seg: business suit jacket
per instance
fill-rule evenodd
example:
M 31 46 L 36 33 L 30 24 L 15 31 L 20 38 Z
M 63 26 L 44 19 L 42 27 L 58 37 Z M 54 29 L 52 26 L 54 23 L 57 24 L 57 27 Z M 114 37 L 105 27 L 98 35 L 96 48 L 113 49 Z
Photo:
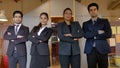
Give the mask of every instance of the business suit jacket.
M 78 22 L 71 22 L 71 33 L 69 29 L 69 28 L 65 22 L 61 22 L 63 23 L 58 24 L 58 36 L 60 40 L 59 44 L 59 48 L 58 49 L 59 55 L 77 55 L 80 54 L 80 50 L 78 41 L 74 41 L 73 39 L 75 38 L 79 38 L 83 37 L 83 30 L 82 32 L 81 27 Z M 68 37 L 64 36 L 64 34 L 68 34 L 68 33 L 72 34 L 72 37 Z M 72 54 L 71 53 L 72 51 Z
M 22 24 L 16 36 L 14 28 L 16 26 L 13 25 L 11 26 L 9 26 L 6 31 L 4 35 L 4 39 L 9 40 L 9 46 L 8 44 L 7 54 L 8 56 L 12 56 L 14 51 L 15 45 L 17 49 L 17 52 L 18 56 L 25 56 L 26 54 L 26 43 L 29 33 L 29 28 L 23 25 Z M 17 39 L 17 35 L 21 35 L 24 37 L 19 39 L 18 37 Z M 8 35 L 8 32 L 12 33 L 10 34 L 12 35 Z M 11 42 L 11 40 L 14 40 L 14 42 Z
M 107 39 L 111 37 L 112 34 L 110 25 L 107 19 L 104 19 L 98 18 L 96 23 L 93 25 L 93 23 L 91 19 L 83 23 L 83 30 L 85 35 L 84 36 L 86 39 L 85 47 L 84 52 L 88 54 L 90 54 L 92 50 L 94 42 L 95 42 L 95 46 L 98 52 L 102 54 L 106 54 L 110 52 L 110 47 L 107 41 Z M 98 30 L 103 30 L 106 32 L 102 34 L 98 34 Z M 97 38 L 94 38 L 95 37 Z
M 36 34 L 38 33 L 37 32 L 33 34 L 31 32 L 28 37 L 28 38 L 32 43 L 31 51 L 31 55 L 34 55 L 36 51 L 35 49 L 37 49 L 37 51 L 39 54 L 40 55 L 50 55 L 49 51 L 48 42 L 49 39 L 52 33 L 52 29 L 51 28 L 47 28 L 47 27 L 41 32 L 40 36 Z M 42 42 L 40 42 L 41 39 Z M 34 36 L 34 37 L 33 38 L 33 36 Z

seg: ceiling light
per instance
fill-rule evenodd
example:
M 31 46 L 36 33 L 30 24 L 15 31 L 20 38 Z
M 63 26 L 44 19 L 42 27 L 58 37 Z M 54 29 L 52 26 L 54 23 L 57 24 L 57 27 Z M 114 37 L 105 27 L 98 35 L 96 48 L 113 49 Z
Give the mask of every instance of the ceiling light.
M 5 15 L 5 11 L 4 10 L 0 10 L 0 21 L 8 21 Z

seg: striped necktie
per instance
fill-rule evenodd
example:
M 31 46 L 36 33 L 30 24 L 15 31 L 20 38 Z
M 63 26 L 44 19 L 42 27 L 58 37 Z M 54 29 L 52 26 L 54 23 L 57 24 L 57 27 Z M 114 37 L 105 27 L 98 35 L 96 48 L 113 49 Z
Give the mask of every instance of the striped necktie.
M 16 36 L 18 32 L 18 26 L 20 25 L 15 25 L 15 32 Z

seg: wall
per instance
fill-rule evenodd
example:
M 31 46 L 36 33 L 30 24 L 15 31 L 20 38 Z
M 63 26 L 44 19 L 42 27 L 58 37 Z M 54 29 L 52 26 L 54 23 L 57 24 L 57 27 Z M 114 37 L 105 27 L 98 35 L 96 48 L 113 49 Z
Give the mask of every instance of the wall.
M 50 3 L 50 15 L 53 16 L 61 16 L 59 17 L 63 16 L 63 10 L 66 8 L 71 8 L 73 11 L 73 0 L 51 0 Z M 68 2 L 69 2 L 69 3 L 68 4 Z
M 20 0 L 17 2 L 16 2 L 13 0 L 0 0 L 1 1 L 2 1 L 0 4 L 0 9 L 6 10 L 5 11 L 5 13 L 7 17 L 8 21 L 7 23 L 11 23 L 12 17 L 12 15 L 13 11 L 18 10 L 20 10 L 24 13 L 29 13 L 27 12 L 31 11 L 43 3 L 47 1 L 48 0 Z
M 79 22 L 82 27 L 83 22 L 89 20 L 90 18 L 89 14 L 87 10 L 86 6 L 83 5 L 77 2 L 75 2 L 75 18 L 76 16 L 75 20 L 78 21 L 79 21 Z M 87 64 L 86 60 L 87 62 L 86 58 L 86 54 L 85 56 L 84 51 L 85 39 L 83 38 L 79 40 L 80 47 L 81 51 L 81 62 L 82 60 L 81 64 L 81 68 L 87 68 Z

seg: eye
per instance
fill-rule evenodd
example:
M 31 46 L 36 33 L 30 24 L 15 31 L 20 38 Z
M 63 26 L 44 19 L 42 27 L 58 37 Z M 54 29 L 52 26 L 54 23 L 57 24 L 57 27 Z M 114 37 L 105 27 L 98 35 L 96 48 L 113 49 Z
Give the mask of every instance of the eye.
M 48 19 L 46 17 L 43 19 Z
M 94 11 L 96 10 L 95 8 Z
M 42 17 L 39 19 L 44 19 Z
M 93 11 L 93 9 L 89 10 L 92 11 Z
M 21 18 L 21 16 L 18 17 Z

